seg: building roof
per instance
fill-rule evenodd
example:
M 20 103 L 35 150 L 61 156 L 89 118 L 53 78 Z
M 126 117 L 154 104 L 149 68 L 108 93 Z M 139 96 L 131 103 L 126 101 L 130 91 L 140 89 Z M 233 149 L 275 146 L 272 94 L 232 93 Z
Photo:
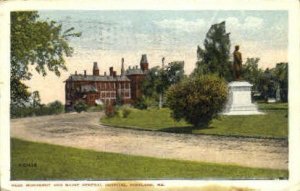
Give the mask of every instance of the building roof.
M 115 81 L 131 81 L 125 76 L 114 76 L 116 77 L 110 76 L 101 76 L 87 75 L 85 76 L 80 74 L 78 75 L 70 75 L 68 79 L 65 81 L 112 81 L 110 82 Z
M 132 68 L 134 69 L 127 69 L 125 75 L 132 75 L 141 74 L 145 74 L 141 69 L 137 68 Z

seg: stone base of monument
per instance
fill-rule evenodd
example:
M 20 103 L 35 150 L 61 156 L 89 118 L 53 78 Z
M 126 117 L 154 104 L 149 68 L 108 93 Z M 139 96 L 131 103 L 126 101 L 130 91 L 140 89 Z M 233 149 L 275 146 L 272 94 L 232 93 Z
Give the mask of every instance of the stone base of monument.
M 245 81 L 233 81 L 228 84 L 229 92 L 227 103 L 224 110 L 222 114 L 225 115 L 260 115 L 265 113 L 259 111 L 256 104 L 253 104 L 251 100 L 251 89 L 252 85 L 249 83 Z

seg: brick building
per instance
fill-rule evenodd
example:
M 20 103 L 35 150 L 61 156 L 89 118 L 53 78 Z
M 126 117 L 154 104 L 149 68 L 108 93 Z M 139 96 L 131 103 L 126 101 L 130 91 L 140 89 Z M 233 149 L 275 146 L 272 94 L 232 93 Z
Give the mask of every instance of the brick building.
M 107 75 L 105 71 L 101 76 L 100 73 L 97 62 L 93 62 L 93 71 L 92 75 L 88 75 L 85 69 L 84 74 L 77 74 L 77 73 L 70 75 L 68 79 L 65 82 L 65 89 L 66 107 L 71 110 L 75 103 L 81 100 L 82 101 L 91 106 L 97 103 L 111 104 L 115 104 L 118 98 L 122 103 L 132 103 L 141 96 L 141 84 L 144 79 L 146 74 L 148 70 L 148 63 L 146 55 L 142 55 L 140 63 L 140 67 L 136 66 L 130 67 L 125 71 L 124 64 L 124 60 L 122 57 L 121 68 L 121 74 L 117 76 L 117 72 L 111 66 L 109 69 L 109 74 Z

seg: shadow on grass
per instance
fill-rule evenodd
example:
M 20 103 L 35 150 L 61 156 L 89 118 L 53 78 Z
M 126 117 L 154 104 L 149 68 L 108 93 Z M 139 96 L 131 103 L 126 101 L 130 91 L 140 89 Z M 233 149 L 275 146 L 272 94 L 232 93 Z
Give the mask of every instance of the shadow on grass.
M 216 127 L 207 126 L 209 125 L 206 125 L 198 127 L 191 126 L 175 127 L 170 127 L 161 129 L 158 131 L 164 132 L 175 133 L 188 134 L 192 134 L 194 130 L 198 130 L 209 129 L 215 128 Z

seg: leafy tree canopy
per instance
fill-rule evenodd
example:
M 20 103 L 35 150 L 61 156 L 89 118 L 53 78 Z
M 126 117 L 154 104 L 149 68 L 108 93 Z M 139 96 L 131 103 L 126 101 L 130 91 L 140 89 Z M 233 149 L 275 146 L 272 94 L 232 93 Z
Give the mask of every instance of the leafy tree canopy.
M 25 102 L 27 102 L 30 95 L 28 91 L 28 87 L 21 82 L 24 80 L 29 80 L 32 75 L 29 69 L 29 65 L 32 65 L 39 74 L 46 76 L 48 71 L 53 72 L 58 76 L 60 76 L 61 70 L 67 70 L 65 63 L 64 56 L 71 56 L 73 52 L 73 48 L 69 46 L 68 41 L 70 37 L 78 37 L 82 34 L 74 32 L 74 28 L 70 28 L 62 32 L 62 25 L 58 24 L 54 21 L 41 21 L 37 12 L 31 11 L 27 12 L 12 12 L 11 15 L 11 101 L 12 105 L 21 105 Z
M 226 81 L 222 79 L 215 75 L 199 75 L 187 78 L 181 82 L 173 85 L 168 89 L 167 94 L 167 103 L 169 107 L 172 111 L 172 117 L 177 120 L 183 119 L 197 127 L 203 127 L 207 126 L 210 121 L 222 110 L 227 99 L 227 86 Z
M 272 96 L 273 91 L 274 92 L 278 92 L 281 99 L 281 101 L 287 102 L 288 100 L 288 63 L 280 62 L 282 63 L 277 63 L 275 68 L 272 68 L 267 71 L 265 71 L 265 76 L 263 77 L 267 78 L 268 86 L 267 96 L 270 96 L 270 92 Z
M 197 48 L 197 58 L 198 60 L 196 64 L 197 65 L 193 73 L 194 74 L 203 74 L 212 73 L 224 78 L 228 81 L 232 79 L 231 63 L 229 59 L 230 57 L 230 45 L 231 47 L 230 38 L 230 33 L 226 33 L 226 25 L 224 20 L 223 22 L 216 24 L 212 25 L 206 35 L 204 42 L 204 50 L 199 45 Z
M 258 69 L 258 65 L 260 58 L 247 58 L 245 64 L 242 65 L 242 78 L 247 81 L 253 84 L 253 90 L 258 92 L 259 82 L 261 79 L 263 74 L 263 70 L 259 68 Z
M 242 75 L 244 79 L 244 80 L 249 81 L 252 85 L 253 83 L 253 90 L 258 93 L 260 93 L 262 98 L 266 100 L 271 97 L 273 98 L 278 97 L 280 97 L 281 101 L 285 102 L 287 101 L 288 93 L 288 64 L 283 62 L 279 63 L 276 64 L 276 67 L 272 68 L 267 68 L 264 70 L 258 67 L 259 58 L 248 58 L 243 66 Z
M 166 67 L 162 68 L 158 67 L 158 66 L 151 68 L 148 72 L 146 76 L 146 78 L 143 82 L 142 86 L 142 90 L 144 95 L 150 97 L 154 97 L 156 98 L 158 94 L 163 93 L 167 90 L 169 86 L 178 82 L 184 77 L 184 62 L 182 61 L 174 61 L 169 63 Z
M 274 70 L 275 75 L 277 78 L 281 92 L 280 93 L 281 100 L 284 102 L 287 102 L 288 100 L 288 63 L 281 62 L 283 63 L 278 63 L 275 68 L 275 72 Z

